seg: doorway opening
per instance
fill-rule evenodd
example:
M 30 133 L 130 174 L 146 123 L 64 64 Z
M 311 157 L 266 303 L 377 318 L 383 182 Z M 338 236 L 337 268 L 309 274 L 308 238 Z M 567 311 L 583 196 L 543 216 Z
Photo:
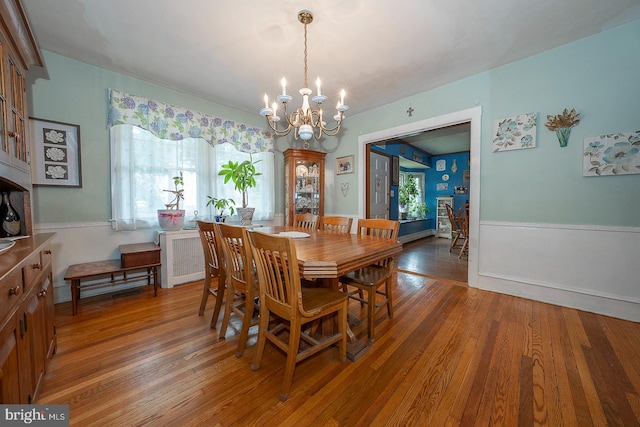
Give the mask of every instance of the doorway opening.
M 368 145 L 382 141 L 404 137 L 418 133 L 465 123 L 470 123 L 470 158 L 469 223 L 468 278 L 469 287 L 477 287 L 478 277 L 478 258 L 480 183 L 480 151 L 481 129 L 481 107 L 477 106 L 472 108 L 378 131 L 360 136 L 358 142 L 359 146 L 358 169 L 359 188 L 363 189 L 360 193 L 358 204 L 359 217 L 364 218 L 368 204 L 368 192 L 363 190 L 367 188 L 367 181 Z

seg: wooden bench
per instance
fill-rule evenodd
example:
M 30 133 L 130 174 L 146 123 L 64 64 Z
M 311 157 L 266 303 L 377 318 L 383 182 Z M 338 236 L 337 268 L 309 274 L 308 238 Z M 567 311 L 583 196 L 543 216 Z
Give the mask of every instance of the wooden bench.
M 150 284 L 153 277 L 154 297 L 157 296 L 158 283 L 157 270 L 161 265 L 160 260 L 160 247 L 153 243 L 139 243 L 135 244 L 120 245 L 121 259 L 116 259 L 83 263 L 69 266 L 63 279 L 71 281 L 72 309 L 73 315 L 77 314 L 81 288 L 105 286 L 110 286 L 144 278 L 147 278 L 147 284 Z M 146 270 L 146 274 L 138 274 L 127 277 L 128 273 L 136 272 L 142 270 Z M 96 280 L 108 275 L 108 279 L 102 281 Z M 95 280 L 91 283 L 82 283 L 83 280 Z M 118 279 L 115 275 L 122 275 Z

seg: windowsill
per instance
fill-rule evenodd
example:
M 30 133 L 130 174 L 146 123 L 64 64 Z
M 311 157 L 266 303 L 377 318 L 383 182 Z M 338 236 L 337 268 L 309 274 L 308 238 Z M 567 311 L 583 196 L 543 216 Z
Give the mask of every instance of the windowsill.
M 412 219 L 400 220 L 398 221 L 402 224 L 409 223 L 423 221 L 430 221 L 433 219 L 431 218 L 423 218 L 419 219 L 415 218 L 417 219 Z

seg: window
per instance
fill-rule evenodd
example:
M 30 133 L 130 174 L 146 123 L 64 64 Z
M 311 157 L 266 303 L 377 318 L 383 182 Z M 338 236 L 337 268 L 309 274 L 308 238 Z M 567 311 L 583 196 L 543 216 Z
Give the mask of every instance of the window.
M 422 172 L 412 172 L 400 171 L 399 182 L 400 180 L 400 187 L 401 189 L 406 181 L 413 178 L 417 191 L 417 195 L 412 197 L 410 201 L 406 207 L 408 211 L 412 211 L 415 209 L 415 205 L 425 201 L 425 174 Z
M 113 226 L 115 230 L 132 230 L 138 228 L 157 227 L 157 209 L 162 209 L 171 199 L 171 195 L 164 190 L 174 190 L 173 177 L 182 171 L 184 182 L 184 199 L 180 203 L 180 209 L 185 209 L 187 221 L 198 211 L 198 218 L 211 219 L 215 213 L 212 207 L 206 205 L 208 195 L 219 198 L 233 198 L 240 207 L 242 200 L 241 194 L 234 189 L 232 184 L 223 185 L 223 177 L 218 176 L 220 166 L 230 160 L 237 161 L 249 160 L 250 155 L 236 150 L 233 144 L 227 143 L 212 145 L 200 138 L 186 138 L 179 140 L 162 139 L 139 127 L 125 124 L 111 127 L 111 179 Z M 256 208 L 254 220 L 270 220 L 274 218 L 274 155 L 270 152 L 260 152 L 252 154 L 254 160 L 260 160 L 256 167 L 262 175 L 256 177 L 257 187 L 249 190 L 249 205 Z

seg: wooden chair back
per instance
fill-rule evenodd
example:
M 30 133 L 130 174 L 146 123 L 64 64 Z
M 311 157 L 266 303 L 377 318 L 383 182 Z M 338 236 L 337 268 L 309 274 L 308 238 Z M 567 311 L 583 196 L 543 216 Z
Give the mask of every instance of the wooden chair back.
M 219 240 L 219 245 L 224 253 L 224 266 L 228 281 L 236 291 L 246 294 L 252 292 L 255 287 L 255 283 L 252 255 L 248 241 L 245 227 L 235 226 L 222 223 L 216 223 L 219 231 L 217 236 Z
M 447 215 L 450 223 L 452 235 L 454 235 L 454 238 L 456 233 L 459 233 L 460 229 L 460 225 L 458 219 L 454 210 L 449 204 L 445 204 Z
M 458 224 L 459 228 L 459 232 L 461 233 L 462 237 L 467 237 L 469 233 L 469 217 L 468 212 L 469 208 L 469 204 L 467 203 L 459 209 L 456 215 L 456 220 Z
M 375 219 L 359 219 L 357 226 L 358 230 L 356 231 L 361 235 L 368 235 L 386 239 L 397 239 L 400 223 L 397 221 L 377 218 Z
M 358 219 L 358 234 L 373 236 L 384 239 L 397 239 L 398 236 L 400 223 L 398 221 L 385 219 L 375 218 L 377 219 Z M 393 266 L 393 258 L 388 258 L 378 262 L 377 265 L 385 267 Z
M 220 269 L 220 256 L 217 243 L 215 223 L 211 222 L 206 222 L 198 220 L 197 225 L 204 255 L 205 267 L 204 289 L 199 310 L 199 315 L 203 315 L 209 295 L 213 295 L 216 299 L 215 307 L 211 322 L 211 327 L 215 328 L 222 304 L 225 285 L 224 271 Z M 218 285 L 216 289 L 211 288 L 212 279 L 218 277 Z
M 219 268 L 219 262 L 215 234 L 215 223 L 211 222 L 198 221 L 196 221 L 203 249 L 205 261 L 205 267 L 209 269 L 217 275 Z
M 302 295 L 296 250 L 292 239 L 267 234 L 256 231 L 249 231 L 248 233 L 257 274 L 260 292 L 261 303 L 272 312 L 284 319 L 291 320 L 295 318 L 299 307 Z
M 350 233 L 352 226 L 353 218 L 349 217 L 337 216 L 322 216 L 320 219 L 318 228 L 321 230 L 334 231 L 334 232 L 347 234 Z
M 223 267 L 227 280 L 227 286 L 225 300 L 225 308 L 223 320 L 219 336 L 224 338 L 232 313 L 242 319 L 236 357 L 242 356 L 247 342 L 249 327 L 258 324 L 258 319 L 253 316 L 257 309 L 255 298 L 258 294 L 257 284 L 254 273 L 253 259 L 247 234 L 246 227 L 236 226 L 220 223 L 216 223 L 217 237 L 220 247 L 223 252 Z
M 317 229 L 319 216 L 309 213 L 304 214 L 296 214 L 294 218 L 294 226 L 307 229 Z

